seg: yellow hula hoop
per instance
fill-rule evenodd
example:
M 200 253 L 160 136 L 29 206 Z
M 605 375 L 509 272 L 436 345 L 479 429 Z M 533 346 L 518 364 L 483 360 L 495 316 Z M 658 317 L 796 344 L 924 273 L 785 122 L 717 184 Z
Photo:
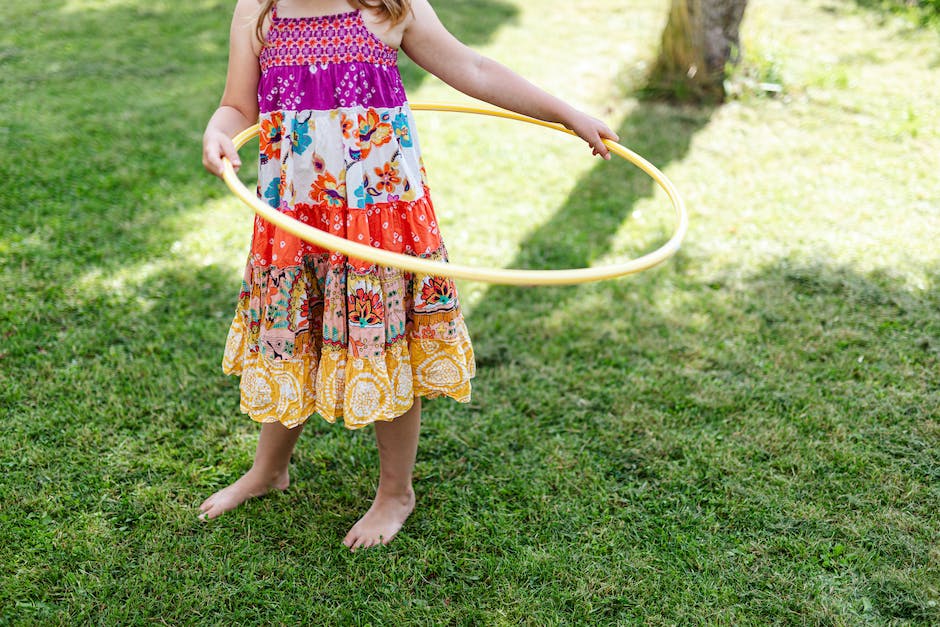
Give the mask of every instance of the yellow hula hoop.
M 564 285 L 585 283 L 615 278 L 644 271 L 665 261 L 677 252 L 688 230 L 688 217 L 684 203 L 672 182 L 657 168 L 639 155 L 617 143 L 604 140 L 611 152 L 635 165 L 649 175 L 665 192 L 671 200 L 676 216 L 676 228 L 670 239 L 657 250 L 626 262 L 606 266 L 559 270 L 531 270 L 475 267 L 436 261 L 392 252 L 353 242 L 310 226 L 278 211 L 261 200 L 240 181 L 228 159 L 223 158 L 223 179 L 232 192 L 264 219 L 292 234 L 315 245 L 376 264 L 393 267 L 416 273 L 510 285 Z M 415 102 L 410 104 L 411 110 L 468 113 L 504 118 L 529 123 L 574 135 L 572 131 L 558 124 L 543 121 L 507 111 L 462 105 Z M 254 125 L 232 138 L 236 148 L 240 148 L 259 133 L 259 125 Z

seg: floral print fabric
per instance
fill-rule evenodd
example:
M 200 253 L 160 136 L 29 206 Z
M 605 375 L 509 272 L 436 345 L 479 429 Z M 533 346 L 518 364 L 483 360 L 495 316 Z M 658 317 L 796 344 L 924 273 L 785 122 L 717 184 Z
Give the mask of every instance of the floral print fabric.
M 415 396 L 448 396 L 467 403 L 475 370 L 472 348 L 452 280 L 409 273 L 351 258 L 316 247 L 256 217 L 241 293 L 226 345 L 223 371 L 241 376 L 241 409 L 257 421 L 299 426 L 315 411 L 331 423 L 341 417 L 347 427 L 358 428 L 379 420 L 391 420 L 409 409 Z M 376 247 L 443 261 L 447 260 L 426 181 L 413 121 L 393 59 L 396 53 L 369 32 L 357 11 L 323 18 L 280 19 L 274 14 L 262 60 L 258 195 L 280 211 L 322 230 Z

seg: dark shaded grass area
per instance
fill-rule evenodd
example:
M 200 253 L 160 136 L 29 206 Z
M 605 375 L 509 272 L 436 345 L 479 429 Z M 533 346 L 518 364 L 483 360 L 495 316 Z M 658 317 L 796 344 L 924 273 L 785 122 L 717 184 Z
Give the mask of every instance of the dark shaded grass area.
M 914 580 L 938 580 L 940 560 L 927 539 L 937 531 L 940 393 L 935 379 L 940 351 L 935 268 L 925 300 L 899 287 L 904 277 L 864 275 L 820 261 L 783 259 L 753 275 L 729 270 L 727 277 L 700 284 L 689 270 L 696 257 L 694 241 L 666 268 L 622 281 L 583 287 L 529 289 L 492 287 L 472 316 L 479 362 L 507 397 L 497 400 L 497 414 L 520 417 L 492 434 L 525 451 L 557 443 L 568 455 L 555 451 L 532 464 L 543 469 L 551 463 L 578 467 L 572 476 L 599 478 L 599 483 L 576 494 L 611 494 L 610 507 L 586 536 L 630 538 L 631 555 L 620 564 L 630 593 L 621 595 L 618 618 L 656 617 L 654 604 L 637 611 L 631 602 L 653 580 L 663 586 L 652 598 L 677 589 L 688 610 L 660 615 L 666 621 L 696 620 L 709 614 L 704 599 L 724 609 L 720 616 L 764 620 L 832 621 L 834 617 L 923 621 L 938 620 L 936 585 L 918 593 Z M 579 191 L 552 219 L 525 239 L 521 255 L 508 266 L 583 267 L 609 251 L 609 236 L 653 186 L 647 176 L 622 164 L 596 168 L 575 188 Z M 660 168 L 683 157 L 695 132 L 707 123 L 711 112 L 642 103 L 617 131 Z M 570 488 L 561 482 L 546 486 L 545 498 Z M 914 536 L 928 542 L 913 549 Z
M 94 326 L 67 329 L 68 342 L 50 346 L 42 360 L 11 354 L 21 372 L 3 382 L 2 404 L 10 408 L 0 489 L 4 575 L 2 602 L 10 619 L 62 621 L 143 622 L 148 616 L 172 622 L 328 620 L 422 622 L 596 623 L 602 621 L 694 622 L 707 615 L 738 621 L 827 622 L 850 618 L 935 622 L 936 536 L 940 477 L 938 391 L 929 385 L 938 364 L 937 290 L 917 300 L 886 276 L 862 276 L 846 269 L 781 262 L 756 274 L 699 286 L 668 270 L 626 282 L 580 288 L 570 302 L 593 303 L 591 317 L 576 306 L 550 308 L 551 296 L 534 291 L 490 324 L 478 314 L 471 320 L 482 362 L 473 407 L 429 402 L 415 486 L 422 504 L 392 547 L 352 557 L 339 545 L 343 534 L 371 498 L 376 465 L 370 434 L 314 423 L 302 439 L 292 469 L 295 483 L 287 493 L 259 501 L 208 526 L 194 521 L 200 498 L 247 468 L 257 428 L 237 416 L 237 394 L 231 381 L 218 376 L 215 355 L 201 348 L 225 332 L 220 322 L 193 312 L 187 329 L 175 330 L 177 314 L 194 296 L 220 307 L 228 297 L 228 279 L 212 270 L 165 276 L 147 286 L 165 297 L 166 309 L 138 311 L 132 303 L 94 299 L 68 317 L 97 318 Z M 673 284 L 686 296 L 678 307 L 656 306 Z M 86 352 L 80 367 L 63 365 Z M 498 345 L 511 350 L 494 359 Z M 21 337 L 12 344 L 34 349 Z
M 936 623 L 940 561 L 934 541 L 940 531 L 940 393 L 936 384 L 940 353 L 940 268 L 929 268 L 929 289 L 914 292 L 899 278 L 793 258 L 703 281 L 690 270 L 697 254 L 694 241 L 668 266 L 627 280 L 571 288 L 490 290 L 469 319 L 481 368 L 472 406 L 429 402 L 417 470 L 418 509 L 398 539 L 386 549 L 350 555 L 339 541 L 373 496 L 376 461 L 370 434 L 312 422 L 297 448 L 290 491 L 252 503 L 208 526 L 194 520 L 200 499 L 248 468 L 258 428 L 238 414 L 237 382 L 219 374 L 219 355 L 236 289 L 227 270 L 180 265 L 152 276 L 134 293 L 82 293 L 71 281 L 91 270 L 106 272 L 167 253 L 178 235 L 165 221 L 225 192 L 199 172 L 199 135 L 220 91 L 227 9 L 219 2 L 176 7 L 173 14 L 141 11 L 138 21 L 118 27 L 107 10 L 57 18 L 55 2 L 40 22 L 19 8 L 13 17 L 49 29 L 49 50 L 26 50 L 11 33 L 0 51 L 3 124 L 0 171 L 11 184 L 1 197 L 0 286 L 12 298 L 0 301 L 0 402 L 6 422 L 0 440 L 0 623 L 370 623 L 521 624 L 859 622 Z M 589 173 L 557 216 L 529 236 L 513 266 L 584 266 L 608 251 L 607 233 L 625 220 L 636 201 L 652 193 L 649 181 L 626 166 L 606 164 Z M 681 158 L 711 112 L 642 104 L 617 130 L 660 167 Z M 514 14 L 502 4 L 456 2 L 441 8 L 443 18 L 481 40 Z M 81 80 L 126 83 L 123 97 L 87 95 Z M 137 45 L 156 46 L 167 64 L 134 65 Z M 63 169 L 50 146 L 68 146 L 69 167 Z M 11 155 L 35 155 L 27 173 Z M 200 41 L 203 57 L 178 42 Z M 33 120 L 30 132 L 15 132 L 24 119 Z

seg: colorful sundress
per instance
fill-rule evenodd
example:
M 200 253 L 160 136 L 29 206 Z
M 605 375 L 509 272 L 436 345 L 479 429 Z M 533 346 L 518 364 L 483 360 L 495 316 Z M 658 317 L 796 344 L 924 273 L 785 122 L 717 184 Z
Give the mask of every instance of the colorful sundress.
M 222 369 L 228 374 L 241 375 L 241 410 L 257 421 L 297 426 L 315 412 L 331 423 L 341 416 L 348 428 L 358 428 L 379 420 L 391 420 L 409 409 L 415 397 L 448 396 L 462 402 L 469 402 L 474 366 L 473 352 L 453 280 L 374 265 L 313 246 L 256 217 L 251 247 L 237 308 L 227 339 Z M 412 116 L 397 66 L 397 50 L 386 45 L 367 28 L 359 11 L 311 18 L 282 18 L 273 13 L 266 45 L 260 54 L 261 74 L 258 93 L 261 127 L 258 195 L 280 211 L 322 230 L 382 249 L 446 262 L 447 256 L 431 201 Z

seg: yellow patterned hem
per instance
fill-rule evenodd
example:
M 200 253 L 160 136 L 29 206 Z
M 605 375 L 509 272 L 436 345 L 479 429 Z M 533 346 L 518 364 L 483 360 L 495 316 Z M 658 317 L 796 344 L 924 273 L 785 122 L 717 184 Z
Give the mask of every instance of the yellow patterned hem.
M 471 380 L 475 374 L 472 346 L 462 318 L 458 321 L 458 332 L 453 339 L 430 338 L 414 338 L 393 343 L 382 355 L 368 358 L 349 354 L 346 348 L 324 347 L 320 354 L 309 353 L 298 359 L 273 359 L 247 350 L 247 333 L 241 315 L 236 315 L 229 332 L 222 368 L 226 374 L 241 375 L 241 410 L 257 422 L 279 422 L 290 429 L 302 424 L 315 412 L 332 424 L 340 417 L 347 428 L 357 429 L 377 421 L 390 421 L 408 410 L 416 396 L 431 398 L 447 396 L 461 402 L 470 402 Z

